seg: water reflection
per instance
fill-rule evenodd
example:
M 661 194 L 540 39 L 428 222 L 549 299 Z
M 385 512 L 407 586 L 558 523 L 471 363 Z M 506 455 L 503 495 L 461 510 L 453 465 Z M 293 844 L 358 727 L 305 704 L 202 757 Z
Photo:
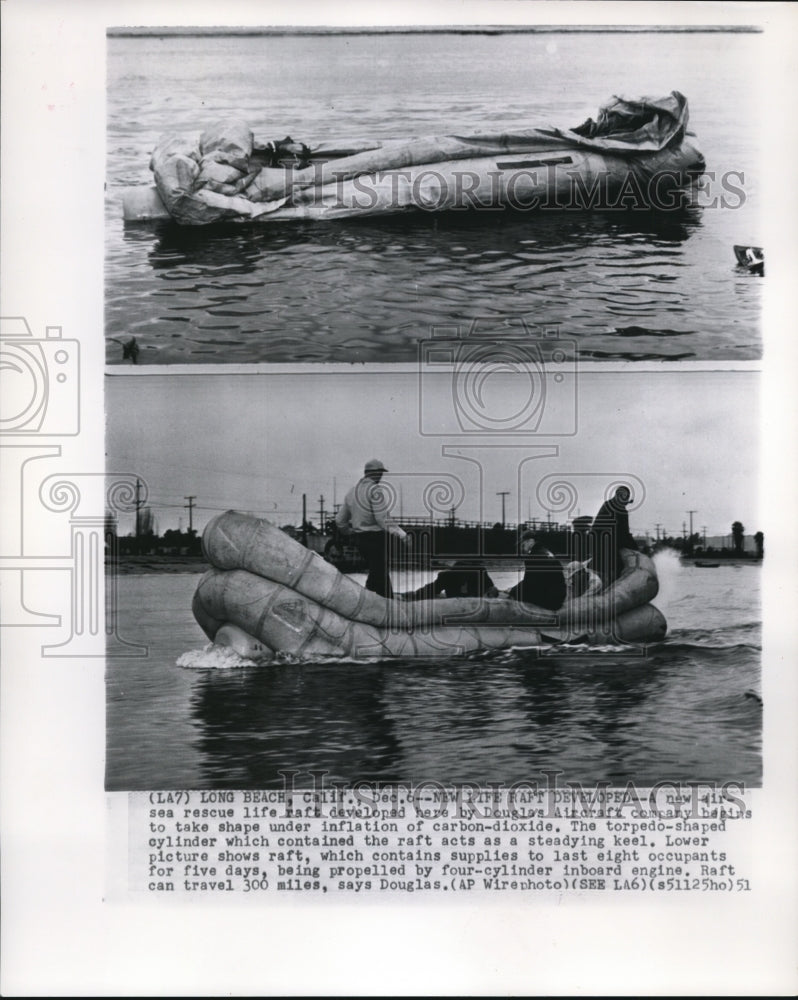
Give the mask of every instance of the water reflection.
M 527 746 L 530 764 L 539 768 L 556 766 L 564 771 L 564 780 L 579 779 L 584 772 L 598 767 L 609 777 L 639 773 L 641 762 L 636 734 L 649 714 L 647 703 L 658 698 L 660 684 L 648 660 L 639 656 L 622 659 L 593 656 L 561 660 L 542 669 L 524 671 L 518 676 L 524 694 L 522 703 L 534 737 Z
M 437 324 L 460 325 L 465 333 L 476 318 L 495 324 L 496 332 L 523 319 L 541 328 L 555 324 L 576 340 L 582 357 L 675 358 L 694 356 L 697 332 L 686 279 L 703 225 L 702 209 L 691 207 L 672 212 L 480 212 L 406 215 L 328 223 L 230 224 L 193 229 L 166 223 L 125 227 L 120 251 L 108 264 L 112 273 L 106 312 L 110 364 L 122 360 L 113 340 L 135 335 L 145 363 L 184 361 L 406 361 L 416 359 L 419 341 Z
M 293 666 L 229 671 L 210 671 L 200 676 L 191 696 L 189 711 L 196 730 L 195 746 L 206 787 L 283 787 L 279 770 L 328 771 L 327 779 L 354 778 L 391 780 L 391 775 L 398 774 L 398 746 L 394 728 L 385 713 L 384 672 L 381 668 Z M 351 670 L 357 669 L 357 684 L 352 683 Z M 302 711 L 290 711 L 300 703 Z
M 263 256 L 257 240 L 253 240 L 249 227 L 236 226 L 195 228 L 179 226 L 170 221 L 155 222 L 148 240 L 144 232 L 135 232 L 128 235 L 128 229 L 143 230 L 144 226 L 126 227 L 124 240 L 134 243 L 150 243 L 147 257 L 154 271 L 169 271 L 186 265 L 212 273 L 228 272 L 232 275 L 251 273 Z
M 192 228 L 166 221 L 124 226 L 124 243 L 149 245 L 148 260 L 155 271 L 179 265 L 247 272 L 266 257 L 281 253 L 295 254 L 306 248 L 331 248 L 357 253 L 401 256 L 419 263 L 432 260 L 438 267 L 458 263 L 464 255 L 489 256 L 543 255 L 548 252 L 561 254 L 583 249 L 601 249 L 615 257 L 649 260 L 657 256 L 654 251 L 679 248 L 702 224 L 702 210 L 694 205 L 668 212 L 645 210 L 607 211 L 503 211 L 427 214 L 420 212 L 330 222 L 306 221 L 266 224 L 222 224 Z
M 297 786 L 309 786 L 312 772 L 327 772 L 326 781 L 439 782 L 540 781 L 545 770 L 560 771 L 560 781 L 634 781 L 642 786 L 679 774 L 728 780 L 724 768 L 731 753 L 748 780 L 760 773 L 757 719 L 762 707 L 744 693 L 751 653 L 718 657 L 711 684 L 705 673 L 720 650 L 702 651 L 703 669 L 696 674 L 695 646 L 681 651 L 678 644 L 651 657 L 585 654 L 551 657 L 516 651 L 445 662 L 406 661 L 388 665 L 294 664 L 196 674 L 189 698 L 192 756 L 203 787 L 282 787 L 281 770 L 300 771 Z M 681 691 L 693 690 L 693 706 L 685 707 Z M 704 718 L 702 730 L 695 730 L 696 711 Z

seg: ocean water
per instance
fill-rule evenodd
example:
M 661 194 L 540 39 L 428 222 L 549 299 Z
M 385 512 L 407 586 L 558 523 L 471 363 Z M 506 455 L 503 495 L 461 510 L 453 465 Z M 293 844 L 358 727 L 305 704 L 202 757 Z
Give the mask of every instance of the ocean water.
M 736 268 L 733 244 L 760 244 L 758 123 L 761 36 L 754 34 L 645 35 L 458 35 L 283 37 L 109 38 L 107 51 L 106 330 L 108 363 L 125 363 L 121 343 L 135 336 L 139 363 L 414 361 L 419 341 L 435 326 L 459 326 L 464 333 L 476 318 L 502 328 L 524 320 L 538 330 L 556 325 L 586 359 L 754 359 L 760 357 L 760 298 L 764 280 Z M 472 212 L 373 219 L 232 226 L 197 230 L 161 223 L 122 225 L 120 195 L 126 186 L 152 183 L 148 159 L 157 139 L 168 131 L 195 137 L 210 121 L 232 114 L 245 118 L 259 139 L 291 137 L 306 141 L 361 137 L 389 138 L 581 123 L 614 95 L 659 97 L 676 89 L 688 96 L 692 127 L 714 180 L 709 193 L 721 193 L 724 175 L 744 194 L 728 198 L 729 208 L 696 207 L 674 212 Z
M 112 790 L 175 788 L 281 788 L 280 770 L 328 771 L 328 780 L 476 782 L 534 780 L 544 768 L 560 770 L 563 781 L 634 783 L 641 787 L 663 780 L 743 781 L 748 785 L 761 785 L 760 614 L 758 565 L 696 569 L 667 554 L 656 557 L 661 588 L 656 603 L 669 621 L 669 634 L 642 657 L 615 650 L 539 655 L 529 650 L 435 661 L 331 662 L 275 663 L 250 667 L 210 646 L 189 612 L 198 574 L 124 576 L 117 579 L 120 638 L 148 647 L 146 656 L 107 658 L 107 789 Z

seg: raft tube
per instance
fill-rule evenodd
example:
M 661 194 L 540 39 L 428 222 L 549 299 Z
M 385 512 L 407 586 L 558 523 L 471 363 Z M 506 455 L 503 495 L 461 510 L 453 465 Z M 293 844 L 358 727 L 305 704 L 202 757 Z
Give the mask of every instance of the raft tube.
M 123 212 L 127 222 L 169 217 L 183 225 L 202 225 L 224 220 L 261 221 L 331 220 L 389 214 L 411 210 L 578 208 L 612 207 L 673 209 L 677 204 L 676 194 L 704 171 L 704 160 L 687 128 L 687 100 L 676 91 L 661 100 L 615 101 L 600 111 L 597 122 L 590 120 L 574 129 L 535 128 L 507 133 L 440 136 L 383 142 L 320 143 L 310 146 L 290 142 L 258 144 L 247 124 L 235 119 L 214 123 L 196 142 L 169 135 L 161 138 L 150 160 L 156 187 L 127 189 L 123 194 Z M 279 156 L 281 152 L 291 150 L 293 159 Z
M 323 657 L 370 658 L 447 657 L 484 650 L 548 646 L 555 642 L 574 641 L 591 644 L 647 643 L 662 640 L 666 631 L 665 618 L 649 603 L 659 588 L 652 560 L 638 552 L 624 551 L 624 569 L 616 581 L 598 594 L 569 602 L 557 613 L 504 598 L 462 598 L 407 602 L 385 599 L 364 588 L 267 521 L 229 510 L 209 523 L 203 535 L 203 551 L 212 568 L 199 582 L 193 601 L 193 614 L 208 637 L 249 657 L 280 653 L 311 659 Z

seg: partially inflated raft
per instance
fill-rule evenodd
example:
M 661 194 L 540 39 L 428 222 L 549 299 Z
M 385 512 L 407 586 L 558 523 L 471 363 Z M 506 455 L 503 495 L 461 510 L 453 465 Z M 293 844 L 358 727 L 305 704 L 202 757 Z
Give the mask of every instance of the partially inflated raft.
M 150 159 L 156 187 L 128 188 L 123 194 L 124 217 L 128 221 L 170 217 L 182 225 L 202 225 L 225 220 L 283 221 L 381 215 L 411 210 L 574 208 L 612 207 L 673 209 L 678 203 L 677 193 L 704 171 L 704 160 L 687 128 L 689 111 L 684 96 L 675 91 L 663 99 L 631 101 L 616 98 L 592 119 L 573 129 L 541 128 L 464 136 L 451 135 L 380 142 L 323 142 L 308 146 L 288 139 L 258 144 L 247 124 L 233 118 L 215 123 L 195 141 L 169 135 L 160 140 Z
M 652 560 L 640 553 L 624 550 L 624 569 L 616 581 L 599 594 L 570 601 L 556 613 L 507 599 L 441 599 L 413 602 L 386 599 L 368 591 L 269 522 L 231 511 L 217 516 L 205 529 L 202 543 L 205 556 L 213 567 L 200 581 L 193 600 L 193 615 L 209 638 L 249 657 L 280 653 L 307 658 L 332 656 L 354 658 L 417 657 L 446 657 L 483 650 L 548 646 L 553 642 L 576 641 L 593 644 L 648 643 L 663 639 L 666 631 L 665 617 L 649 603 L 659 588 Z

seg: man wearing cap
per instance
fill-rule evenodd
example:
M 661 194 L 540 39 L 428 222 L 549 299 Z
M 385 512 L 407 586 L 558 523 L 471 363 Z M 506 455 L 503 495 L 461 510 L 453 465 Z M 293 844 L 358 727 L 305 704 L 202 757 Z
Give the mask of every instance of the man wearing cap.
M 552 611 L 558 610 L 565 601 L 567 589 L 562 566 L 558 559 L 544 546 L 537 540 L 533 531 L 527 529 L 521 537 L 521 551 L 524 555 L 524 578 L 509 591 L 509 596 L 513 599 Z
M 336 518 L 336 525 L 342 532 L 351 532 L 353 540 L 368 566 L 368 573 L 365 588 L 387 598 L 394 597 L 389 574 L 388 555 L 389 537 L 393 535 L 408 544 L 411 537 L 388 517 L 389 504 L 386 491 L 378 489 L 384 473 L 388 471 L 380 460 L 372 459 L 365 463 L 363 478 L 348 492 Z

